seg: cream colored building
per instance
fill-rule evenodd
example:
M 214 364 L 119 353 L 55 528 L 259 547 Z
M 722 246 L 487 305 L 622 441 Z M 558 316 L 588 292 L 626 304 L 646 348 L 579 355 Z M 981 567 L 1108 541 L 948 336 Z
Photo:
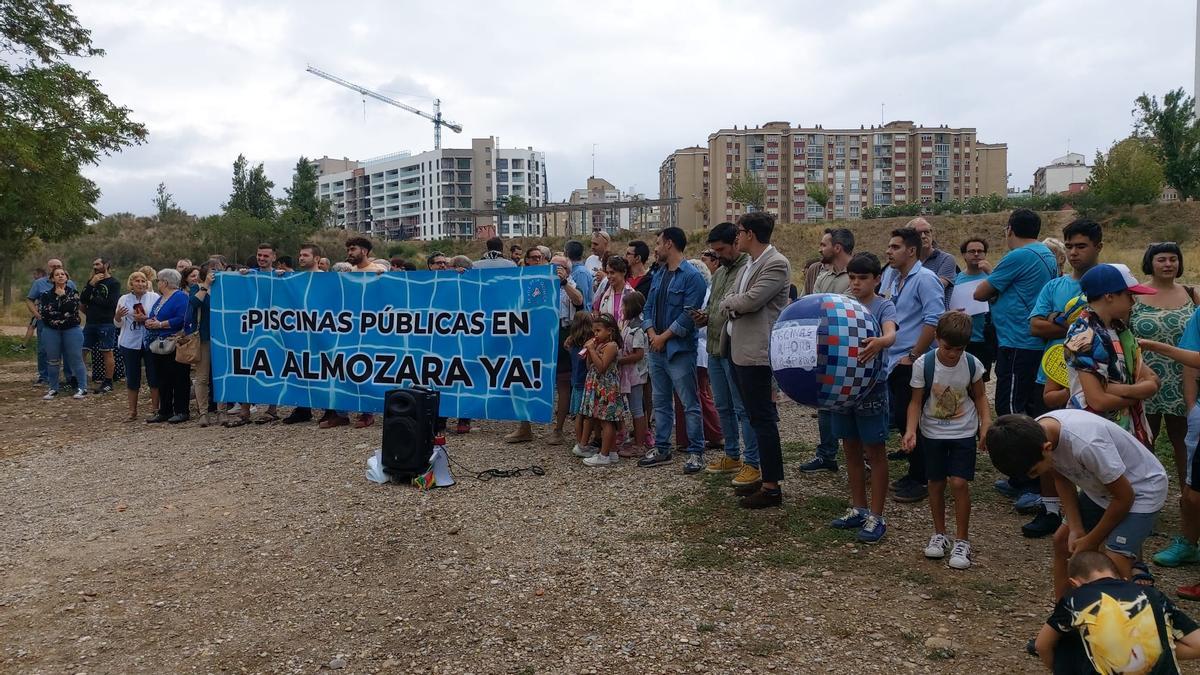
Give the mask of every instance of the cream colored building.
M 521 197 L 532 207 L 545 205 L 547 184 L 544 153 L 528 148 L 499 148 L 494 137 L 472 139 L 470 148 L 444 148 L 415 155 L 402 152 L 357 162 L 324 158 L 313 161 L 321 174 L 318 181 L 318 197 L 330 200 L 335 223 L 342 227 L 382 239 L 486 238 L 492 236 L 538 236 L 542 234 L 542 219 L 538 216 L 469 216 L 454 212 L 490 209 L 502 198 Z
M 709 228 L 709 149 L 698 145 L 676 150 L 664 160 L 660 167 L 659 178 L 659 195 L 661 199 L 680 198 L 679 202 L 662 208 L 661 218 L 662 228 L 676 226 L 688 231 Z
M 927 203 L 963 199 L 979 194 L 1006 193 L 1007 171 L 1006 144 L 979 144 L 975 128 L 923 127 L 908 121 L 894 121 L 885 125 L 845 129 L 827 129 L 822 126 L 793 128 L 788 122 L 770 122 L 759 127 L 723 129 L 709 136 L 710 179 L 708 217 L 710 222 L 732 220 L 747 210 L 729 196 L 729 184 L 748 173 L 755 173 L 767 188 L 764 209 L 786 223 L 825 218 L 860 218 L 864 208 L 914 202 Z M 827 204 L 816 204 L 807 198 L 808 185 L 823 184 L 830 195 Z

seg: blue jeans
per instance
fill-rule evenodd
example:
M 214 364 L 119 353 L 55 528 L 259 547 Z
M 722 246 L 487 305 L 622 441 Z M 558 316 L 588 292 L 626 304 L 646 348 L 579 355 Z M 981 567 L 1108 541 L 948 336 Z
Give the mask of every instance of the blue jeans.
M 757 438 L 749 422 L 735 378 L 734 365 L 730 359 L 714 356 L 710 353 L 708 366 L 710 383 L 724 439 L 726 455 L 734 459 L 742 458 L 744 462 L 757 468 L 760 462 Z M 745 447 L 744 457 L 739 451 L 739 431 Z
M 38 378 L 44 382 L 49 382 L 46 350 L 45 329 L 43 322 L 39 320 L 36 323 L 37 353 L 37 370 Z M 58 383 L 52 383 L 56 386 Z
M 51 389 L 57 389 L 59 381 L 59 369 L 65 359 L 66 371 L 76 380 L 78 389 L 87 389 L 87 372 L 83 362 L 82 353 L 83 334 L 80 326 L 66 329 L 57 329 L 46 327 L 43 331 L 46 347 L 48 383 Z
M 655 448 L 662 453 L 669 453 L 671 449 L 671 437 L 675 426 L 673 394 L 679 396 L 685 415 L 686 428 L 689 440 L 688 453 L 702 454 L 705 442 L 697 382 L 695 352 L 677 352 L 673 359 L 668 359 L 666 353 L 650 351 L 647 356 L 653 392 L 652 404 L 655 421 Z
M 827 462 L 832 462 L 836 463 L 838 454 L 838 440 L 833 431 L 832 412 L 825 410 L 818 410 L 819 443 L 816 449 L 816 457 Z

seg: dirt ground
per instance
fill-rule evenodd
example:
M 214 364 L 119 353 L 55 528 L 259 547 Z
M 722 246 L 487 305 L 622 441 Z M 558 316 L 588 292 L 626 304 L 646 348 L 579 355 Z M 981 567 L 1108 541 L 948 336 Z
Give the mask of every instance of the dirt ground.
M 371 484 L 364 478 L 365 460 L 380 443 L 381 428 L 320 430 L 313 425 L 210 428 L 122 423 L 124 393 L 41 402 L 29 361 L 0 364 L 0 672 L 317 672 L 475 673 L 1036 672 L 1038 663 L 1021 650 L 1050 610 L 1049 541 L 1020 538 L 1021 517 L 991 489 L 992 470 L 984 457 L 975 486 L 974 567 L 961 573 L 921 557 L 931 530 L 926 504 L 888 505 L 889 533 L 881 545 L 866 547 L 822 524 L 845 507 L 845 473 L 801 477 L 792 472 L 816 440 L 811 411 L 786 403 L 782 427 L 788 459 L 787 509 L 747 514 L 735 508 L 726 478 L 681 476 L 681 464 L 640 471 L 630 462 L 610 469 L 587 469 L 561 448 L 541 443 L 507 446 L 497 440 L 512 425 L 483 422 L 469 436 L 450 438 L 454 461 L 471 468 L 543 466 L 547 475 L 480 481 L 458 468 L 456 487 L 423 493 L 407 486 Z M 1164 589 L 1194 579 L 1195 571 L 1157 571 Z M 1161 548 L 1174 526 L 1173 506 L 1148 547 Z

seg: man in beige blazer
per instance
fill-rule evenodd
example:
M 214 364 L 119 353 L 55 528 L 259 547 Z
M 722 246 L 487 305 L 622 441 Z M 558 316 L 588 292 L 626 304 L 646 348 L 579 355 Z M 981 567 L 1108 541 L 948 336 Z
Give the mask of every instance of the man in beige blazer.
M 732 288 L 720 305 L 728 320 L 722 342 L 722 353 L 732 360 L 744 406 L 759 446 L 762 477 L 761 484 L 746 486 L 737 489 L 742 507 L 756 509 L 782 505 L 782 495 L 779 484 L 783 477 L 783 465 L 778 425 L 778 412 L 772 396 L 773 379 L 769 355 L 771 330 L 781 311 L 789 303 L 790 263 L 770 242 L 775 223 L 773 216 L 765 211 L 743 214 L 737 221 L 738 233 L 736 244 L 739 250 L 750 255 L 750 261 L 740 272 Z

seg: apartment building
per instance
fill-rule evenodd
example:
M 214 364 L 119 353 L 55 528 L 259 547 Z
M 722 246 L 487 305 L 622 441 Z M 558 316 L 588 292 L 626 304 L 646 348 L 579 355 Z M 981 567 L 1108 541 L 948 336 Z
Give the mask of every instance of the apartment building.
M 1091 175 L 1092 167 L 1087 165 L 1084 155 L 1077 153 L 1069 153 L 1051 161 L 1048 165 L 1040 167 L 1035 171 L 1032 191 L 1034 195 L 1043 195 L 1076 192 L 1081 190 Z
M 693 146 L 674 151 L 661 164 L 659 174 L 659 194 L 661 199 L 676 198 L 681 200 L 672 206 L 663 207 L 661 215 L 663 227 L 676 226 L 686 230 L 707 229 L 709 225 L 709 151 L 707 147 Z
M 335 225 L 381 239 L 409 239 L 474 238 L 478 236 L 540 236 L 544 230 L 542 220 L 536 216 L 486 216 L 472 217 L 451 212 L 493 208 L 497 198 L 521 196 L 531 206 L 540 206 L 546 203 L 546 174 L 544 153 L 531 149 L 499 149 L 493 137 L 472 139 L 470 149 L 441 149 L 413 155 L 405 152 L 339 165 L 333 159 L 328 166 L 318 166 L 318 170 L 342 168 L 321 175 L 318 184 L 318 197 L 330 199 Z
M 729 185 L 747 174 L 754 174 L 766 187 L 765 209 L 787 223 L 826 218 L 859 218 L 866 207 L 915 202 L 927 203 L 967 198 L 976 194 L 1005 193 L 1007 181 L 1006 144 L 978 144 L 975 128 L 923 127 L 906 120 L 856 129 L 826 129 L 822 127 L 793 127 L 787 122 L 776 121 L 752 128 L 723 129 L 709 136 L 710 175 L 708 216 L 710 221 L 732 220 L 746 210 L 729 195 Z M 826 204 L 816 204 L 806 196 L 809 184 L 823 184 L 830 196 Z
M 630 221 L 630 213 L 628 209 L 600 209 L 573 211 L 568 213 L 567 224 L 567 234 L 589 233 L 598 230 L 603 230 L 612 235 L 622 229 L 629 229 Z M 599 205 L 630 200 L 630 195 L 622 191 L 605 179 L 590 177 L 587 181 L 586 187 L 573 190 L 568 200 L 569 205 Z

